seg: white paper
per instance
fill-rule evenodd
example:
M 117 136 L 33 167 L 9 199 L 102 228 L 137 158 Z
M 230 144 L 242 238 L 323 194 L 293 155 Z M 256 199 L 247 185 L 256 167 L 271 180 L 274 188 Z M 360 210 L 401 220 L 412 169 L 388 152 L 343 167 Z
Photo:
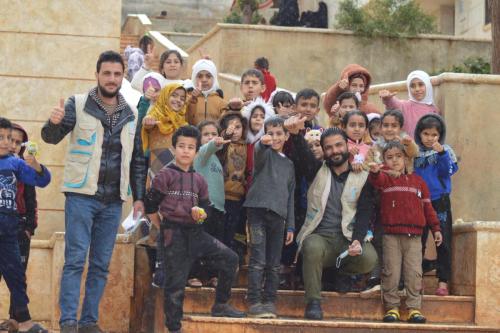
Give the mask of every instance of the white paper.
M 137 218 L 134 219 L 133 214 L 133 208 L 130 213 L 125 220 L 121 224 L 126 233 L 131 233 L 138 227 L 140 223 L 139 222 L 141 218 L 142 215 L 139 211 Z

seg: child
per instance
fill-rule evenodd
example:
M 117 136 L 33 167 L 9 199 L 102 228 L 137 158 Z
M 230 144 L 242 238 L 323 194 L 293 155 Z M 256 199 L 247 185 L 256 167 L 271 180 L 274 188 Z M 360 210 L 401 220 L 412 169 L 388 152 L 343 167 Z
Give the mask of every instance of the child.
M 374 105 L 368 102 L 368 93 L 371 81 L 371 76 L 368 70 L 357 64 L 351 64 L 346 66 L 342 72 L 340 80 L 328 89 L 323 102 L 324 108 L 330 117 L 332 114 L 332 107 L 340 94 L 344 92 L 350 92 L 356 94 L 360 103 L 359 109 L 366 114 L 371 113 L 380 113 Z
M 139 43 L 139 48 L 135 48 L 129 45 L 128 45 L 124 51 L 125 58 L 127 59 L 127 77 L 130 82 L 136 73 L 142 66 L 144 62 L 144 55 L 148 53 L 152 53 L 154 48 L 155 43 L 151 37 L 145 35 L 140 38 Z
M 266 89 L 264 78 L 262 72 L 256 69 L 248 69 L 242 74 L 240 86 L 240 90 L 243 96 L 244 100 L 242 100 L 239 98 L 233 98 L 229 101 L 228 106 L 229 111 L 238 111 L 242 109 L 246 105 L 247 105 L 262 94 Z
M 202 175 L 207 182 L 210 202 L 207 221 L 204 223 L 205 231 L 218 240 L 224 242 L 224 206 L 225 202 L 224 195 L 224 180 L 222 167 L 220 162 L 215 153 L 224 147 L 223 146 L 231 141 L 219 137 L 220 129 L 216 122 L 209 120 L 204 120 L 197 126 L 201 134 L 201 147 L 196 156 L 193 164 L 195 171 Z M 201 287 L 202 283 L 198 278 L 204 275 L 208 277 L 207 286 L 216 287 L 218 282 L 216 273 L 201 269 L 200 265 L 194 265 L 198 267 L 192 269 L 192 276 L 196 277 L 188 280 L 188 286 L 195 287 Z
M 270 73 L 269 68 L 269 63 L 268 59 L 264 57 L 260 57 L 255 60 L 254 65 L 255 68 L 263 73 L 266 90 L 261 93 L 261 97 L 267 102 L 269 101 L 271 95 L 276 89 L 277 85 L 276 78 Z
M 246 134 L 247 122 L 240 112 L 234 111 L 229 111 L 224 114 L 220 120 L 221 134 L 224 139 L 231 139 L 230 143 L 217 153 L 223 167 L 225 198 L 225 227 L 224 244 L 234 250 L 236 250 L 240 257 L 240 264 L 243 264 L 243 254 L 246 248 L 245 215 L 243 205 L 246 190 L 246 181 L 248 174 L 246 169 L 247 159 L 247 151 Z M 237 236 L 237 243 L 234 241 Z
M 367 115 L 369 121 L 368 126 L 368 127 L 370 138 L 372 142 L 376 142 L 379 138 L 381 135 L 381 118 L 380 114 L 376 113 L 371 113 Z
M 319 126 L 318 121 L 316 117 L 320 110 L 319 103 L 320 99 L 319 95 L 316 91 L 312 89 L 307 88 L 301 90 L 297 93 L 295 102 L 296 108 L 297 113 L 306 117 L 305 127 L 310 127 Z
M 203 120 L 210 120 L 217 121 L 225 110 L 227 104 L 218 93 L 219 85 L 217 77 L 217 69 L 215 65 L 211 60 L 201 59 L 196 62 L 193 66 L 192 73 L 192 83 L 195 88 L 192 92 L 186 117 L 189 124 L 196 126 Z
M 347 113 L 342 119 L 342 127 L 348 138 L 347 142 L 350 155 L 349 161 L 352 167 L 353 171 L 358 172 L 362 170 L 366 157 L 371 146 L 364 141 L 367 132 L 368 120 L 366 114 L 358 110 L 354 110 Z
M 345 92 L 340 94 L 337 98 L 335 105 L 333 105 L 331 110 L 330 125 L 332 127 L 340 127 L 343 118 L 347 112 L 359 109 L 360 104 L 358 99 L 354 93 L 349 92 Z
M 255 146 L 255 159 L 254 182 L 250 188 L 244 205 L 248 210 L 248 224 L 250 236 L 250 257 L 248 279 L 248 290 L 249 316 L 260 318 L 276 318 L 276 295 L 279 284 L 279 276 L 281 252 L 283 244 L 283 236 L 286 228 L 286 246 L 293 241 L 294 227 L 294 203 L 295 175 L 293 163 L 282 153 L 284 144 L 289 136 L 288 132 L 284 127 L 284 119 L 277 117 L 272 117 L 266 120 L 264 127 L 266 133 Z
M 324 129 L 320 127 L 314 129 L 308 128 L 306 129 L 306 133 L 304 137 L 307 143 L 309 148 L 313 154 L 316 159 L 322 161 L 324 157 L 323 152 L 323 150 L 320 143 L 321 133 L 322 135 Z
M 242 114 L 248 121 L 248 128 L 246 136 L 247 146 L 247 164 L 246 168 L 248 176 L 247 179 L 247 189 L 251 186 L 252 178 L 252 173 L 254 162 L 253 158 L 254 156 L 254 146 L 259 139 L 264 135 L 264 123 L 266 119 L 268 119 L 274 115 L 274 111 L 272 109 L 261 97 L 257 97 L 253 102 L 248 105 L 242 110 Z
M 446 128 L 444 121 L 440 116 L 433 114 L 429 114 L 424 116 L 418 121 L 415 132 L 415 139 L 420 149 L 419 155 L 415 160 L 415 173 L 422 177 L 429 188 L 431 196 L 431 201 L 439 219 L 443 238 L 443 244 L 437 248 L 437 275 L 439 280 L 439 284 L 435 294 L 441 296 L 445 296 L 449 295 L 448 286 L 448 282 L 451 277 L 451 259 L 452 251 L 451 247 L 452 239 L 452 222 L 450 198 L 451 186 L 451 177 L 458 169 L 456 157 L 452 148 L 445 144 Z M 425 231 L 422 242 L 425 250 L 427 232 Z
M 8 119 L 0 117 L 0 251 L 2 259 L 0 263 L 0 272 L 6 282 L 11 294 L 11 306 L 10 316 L 14 321 L 1 323 L 0 330 L 6 330 L 13 329 L 12 325 L 18 323 L 19 332 L 38 333 L 49 333 L 42 326 L 31 321 L 28 305 L 29 300 L 26 291 L 26 275 L 20 255 L 18 241 L 19 223 L 18 208 L 16 203 L 17 183 L 19 181 L 27 185 L 44 187 L 49 184 L 51 176 L 47 168 L 39 164 L 35 157 L 29 153 L 24 160 L 12 155 L 10 151 L 12 146 L 11 137 L 13 128 L 12 124 Z
M 149 148 L 150 156 L 150 172 L 151 178 L 163 167 L 173 160 L 173 155 L 170 149 L 172 145 L 172 136 L 175 130 L 187 124 L 185 119 L 186 109 L 186 91 L 181 84 L 173 83 L 166 86 L 162 89 L 157 101 L 153 107 L 144 118 L 141 133 L 144 152 Z
M 383 90 L 379 91 L 379 95 L 387 109 L 401 109 L 405 122 L 403 129 L 409 136 L 413 138 L 416 124 L 421 117 L 429 113 L 439 113 L 439 111 L 434 104 L 433 97 L 433 90 L 429 75 L 425 72 L 417 69 L 409 74 L 406 81 L 407 85 L 409 100 L 402 101 L 395 97 L 396 93 L 392 93 L 387 90 Z
M 383 240 L 383 262 L 382 283 L 383 297 L 386 313 L 383 319 L 384 322 L 394 322 L 399 321 L 400 317 L 399 313 L 400 299 L 397 292 L 401 274 L 404 276 L 404 283 L 407 292 L 406 305 L 409 310 L 408 322 L 415 323 L 425 323 L 426 319 L 420 311 L 422 298 L 422 251 L 421 236 L 425 227 L 428 226 L 432 229 L 437 246 L 441 244 L 442 238 L 438 219 L 430 201 L 429 191 L 423 179 L 415 174 L 406 174 L 405 169 L 406 160 L 404 146 L 398 142 L 393 141 L 388 143 L 383 150 L 384 166 L 400 176 L 393 177 L 384 172 L 377 163 L 370 163 L 370 170 L 369 181 L 380 191 L 381 201 L 381 218 L 384 235 Z
M 211 310 L 212 316 L 223 317 L 243 317 L 244 313 L 236 310 L 227 303 L 231 294 L 231 286 L 237 270 L 237 255 L 232 251 L 204 231 L 201 224 L 207 217 L 205 210 L 209 208 L 209 198 L 207 184 L 203 177 L 192 169 L 192 164 L 200 145 L 200 133 L 194 126 L 182 126 L 172 135 L 172 142 L 175 152 L 175 161 L 161 170 L 154 178 L 152 186 L 146 195 L 145 204 L 146 213 L 153 223 L 160 227 L 160 251 L 163 251 L 165 280 L 164 289 L 164 307 L 166 326 L 170 332 L 180 332 L 183 309 L 184 289 L 192 263 L 202 257 L 207 258 L 219 272 L 219 282 L 217 287 L 215 303 Z M 162 215 L 161 221 L 158 212 Z
M 276 114 L 284 118 L 285 118 L 291 115 L 295 112 L 295 103 L 294 98 L 290 92 L 283 90 L 275 91 L 272 95 L 270 99 L 273 107 Z

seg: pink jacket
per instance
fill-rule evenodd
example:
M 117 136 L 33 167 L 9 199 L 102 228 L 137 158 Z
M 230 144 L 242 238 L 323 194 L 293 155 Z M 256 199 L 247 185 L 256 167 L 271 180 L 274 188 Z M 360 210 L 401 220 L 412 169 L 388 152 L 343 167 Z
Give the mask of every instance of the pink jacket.
M 402 130 L 406 132 L 413 139 L 416 125 L 420 118 L 427 114 L 432 113 L 440 113 L 438 109 L 435 105 L 430 105 L 419 103 L 413 101 L 407 100 L 399 100 L 397 97 L 383 98 L 382 100 L 387 109 L 397 109 L 401 111 L 404 117 L 404 124 Z

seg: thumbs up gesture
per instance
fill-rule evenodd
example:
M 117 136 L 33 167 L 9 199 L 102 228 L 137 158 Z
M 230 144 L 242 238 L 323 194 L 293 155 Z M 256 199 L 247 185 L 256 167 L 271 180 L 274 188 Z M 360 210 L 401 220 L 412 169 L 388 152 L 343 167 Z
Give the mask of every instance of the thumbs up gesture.
M 62 121 L 65 115 L 64 103 L 64 99 L 62 97 L 59 102 L 59 105 L 53 108 L 52 112 L 49 119 L 50 122 L 55 125 L 59 125 Z

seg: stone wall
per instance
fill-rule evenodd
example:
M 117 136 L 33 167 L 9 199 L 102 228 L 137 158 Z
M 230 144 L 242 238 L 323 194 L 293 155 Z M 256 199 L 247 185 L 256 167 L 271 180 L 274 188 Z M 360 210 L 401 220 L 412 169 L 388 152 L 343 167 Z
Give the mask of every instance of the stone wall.
M 48 166 L 54 176 L 52 182 L 46 189 L 38 190 L 39 224 L 36 237 L 47 239 L 56 231 L 60 231 L 64 229 L 63 217 L 64 197 L 59 191 L 65 148 L 65 142 L 56 146 L 43 144 L 40 138 L 40 129 L 61 97 L 66 98 L 75 93 L 84 92 L 95 85 L 95 65 L 98 55 L 103 51 L 111 49 L 119 50 L 121 1 L 101 1 L 97 0 L 79 1 L 37 0 L 28 2 L 0 0 L 1 13 L 0 46 L 2 53 L 0 61 L 0 114 L 25 127 L 31 138 L 39 143 L 41 149 L 40 160 Z M 103 15 L 96 15 L 96 13 L 105 13 L 105 20 Z
M 252 67 L 255 59 L 260 56 L 265 56 L 269 59 L 271 72 L 277 77 L 279 86 L 296 92 L 306 86 L 324 92 L 333 82 L 337 81 L 343 68 L 349 63 L 359 63 L 371 71 L 374 83 L 389 82 L 405 79 L 408 73 L 417 68 L 430 72 L 462 63 L 464 59 L 470 56 L 481 56 L 486 59 L 490 57 L 491 42 L 482 40 L 469 40 L 447 36 L 424 36 L 402 40 L 382 38 L 365 40 L 350 33 L 323 29 L 292 28 L 280 27 L 219 24 L 197 43 L 186 52 L 194 56 L 189 61 L 188 68 L 197 60 L 198 50 L 202 49 L 209 54 L 218 66 L 219 72 L 236 74 L 240 74 L 246 69 Z

